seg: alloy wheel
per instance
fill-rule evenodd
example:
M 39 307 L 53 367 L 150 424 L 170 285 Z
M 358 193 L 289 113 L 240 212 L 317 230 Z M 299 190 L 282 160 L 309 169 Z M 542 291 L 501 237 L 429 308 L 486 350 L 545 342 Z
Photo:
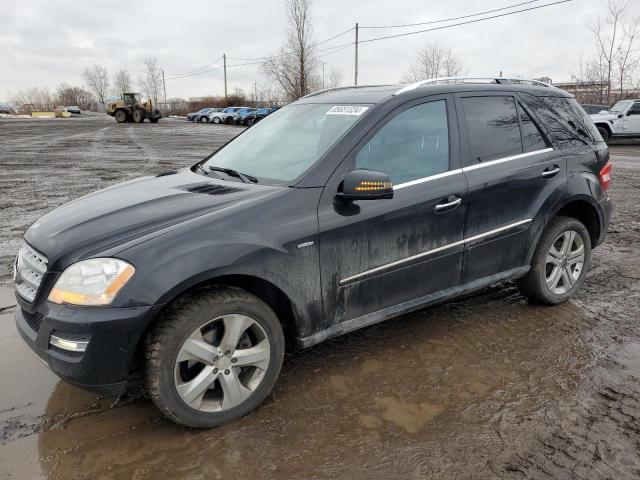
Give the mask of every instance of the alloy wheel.
M 183 402 L 195 410 L 206 412 L 220 412 L 234 408 L 249 398 L 262 381 L 268 368 L 271 352 L 269 340 L 264 330 L 257 321 L 245 315 L 231 314 L 215 318 L 207 322 L 193 332 L 185 341 L 179 351 L 175 361 L 174 374 L 175 388 Z
M 571 229 L 558 235 L 552 244 L 547 255 L 545 263 L 545 278 L 547 286 L 552 293 L 559 295 L 563 295 L 572 289 L 579 279 L 583 271 L 585 259 L 585 249 L 583 240 L 581 235 Z

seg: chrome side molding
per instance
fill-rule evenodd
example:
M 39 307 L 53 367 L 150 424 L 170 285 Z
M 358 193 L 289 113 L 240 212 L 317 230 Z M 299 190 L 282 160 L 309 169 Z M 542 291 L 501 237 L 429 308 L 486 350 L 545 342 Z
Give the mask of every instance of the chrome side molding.
M 343 286 L 352 283 L 372 274 L 382 272 L 404 264 L 412 262 L 420 258 L 429 256 L 442 251 L 462 245 L 523 225 L 530 223 L 534 219 L 526 219 L 510 224 L 473 236 L 439 247 L 402 259 L 374 268 L 340 280 L 338 285 Z

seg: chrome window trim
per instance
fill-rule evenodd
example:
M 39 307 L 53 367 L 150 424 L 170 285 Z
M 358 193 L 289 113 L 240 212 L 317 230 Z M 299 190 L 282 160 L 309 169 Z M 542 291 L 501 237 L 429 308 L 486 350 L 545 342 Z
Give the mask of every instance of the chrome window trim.
M 397 190 L 448 176 L 498 164 L 549 152 L 555 150 L 551 147 L 543 149 L 519 154 L 481 163 L 476 164 L 457 169 L 444 172 L 430 176 L 420 178 L 399 184 L 393 186 L 394 191 Z
M 362 277 L 367 276 L 373 273 L 380 272 L 411 261 L 451 248 L 467 243 L 507 230 L 532 222 L 534 219 L 526 219 L 507 225 L 470 237 L 439 247 L 402 259 L 374 268 L 340 280 L 338 285 L 343 286 L 356 280 Z
M 553 151 L 554 149 L 550 147 L 543 149 L 519 154 L 498 159 L 490 161 L 480 163 L 469 166 L 463 167 L 463 171 L 468 171 L 473 170 L 506 162 L 536 155 Z
M 463 169 L 454 169 L 456 170 L 451 170 L 430 176 L 420 178 L 392 186 L 395 191 L 396 190 L 404 188 L 418 184 L 434 180 L 463 172 Z

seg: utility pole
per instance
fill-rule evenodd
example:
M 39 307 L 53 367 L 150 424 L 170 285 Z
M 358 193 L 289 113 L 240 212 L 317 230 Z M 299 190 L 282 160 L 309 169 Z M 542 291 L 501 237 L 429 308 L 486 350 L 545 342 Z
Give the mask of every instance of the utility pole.
M 224 88 L 225 100 L 227 100 L 227 69 L 226 58 L 226 54 L 223 54 L 224 75 Z
M 325 89 L 325 66 L 326 62 L 321 62 L 322 66 L 322 89 Z
M 354 81 L 354 85 L 358 85 L 358 32 L 359 28 L 358 27 L 358 23 L 356 23 L 355 26 L 355 70 Z
M 166 95 L 166 91 L 165 74 L 164 69 L 162 69 L 163 88 L 164 98 L 165 108 L 166 106 L 167 100 Z

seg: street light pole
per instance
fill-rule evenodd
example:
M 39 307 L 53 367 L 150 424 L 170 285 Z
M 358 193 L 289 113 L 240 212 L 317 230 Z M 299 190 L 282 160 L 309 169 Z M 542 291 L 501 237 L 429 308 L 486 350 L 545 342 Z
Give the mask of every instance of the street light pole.
M 226 58 L 226 54 L 223 54 L 224 75 L 224 88 L 225 100 L 227 100 L 227 69 Z

